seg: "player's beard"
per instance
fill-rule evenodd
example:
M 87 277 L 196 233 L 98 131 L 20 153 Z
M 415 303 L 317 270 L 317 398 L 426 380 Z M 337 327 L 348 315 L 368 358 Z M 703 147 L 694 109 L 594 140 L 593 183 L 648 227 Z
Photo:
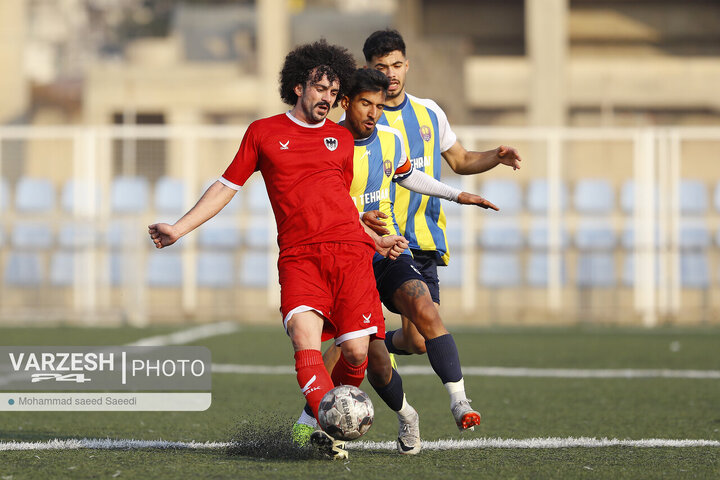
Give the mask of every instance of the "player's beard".
M 325 119 L 331 108 L 330 104 L 326 102 L 322 101 L 314 105 L 313 105 L 310 113 L 310 117 L 314 122 L 318 123 Z M 318 106 L 326 106 L 327 110 L 323 114 L 322 110 L 318 110 Z
M 388 90 L 387 92 L 386 99 L 393 99 L 399 97 L 404 91 L 404 83 L 399 81 L 398 81 L 396 89 L 392 91 Z

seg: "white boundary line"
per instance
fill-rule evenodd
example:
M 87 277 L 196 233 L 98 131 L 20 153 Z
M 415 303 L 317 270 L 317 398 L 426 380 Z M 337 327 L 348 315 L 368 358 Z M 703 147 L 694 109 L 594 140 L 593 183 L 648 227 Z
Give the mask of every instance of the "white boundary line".
M 720 379 L 720 371 L 714 370 L 680 370 L 658 369 L 563 369 L 529 368 L 491 367 L 469 366 L 471 367 L 463 367 L 463 376 L 523 377 L 548 378 L 623 378 L 627 379 L 636 378 L 671 378 L 694 379 Z M 244 365 L 230 364 L 212 364 L 212 373 L 256 374 L 265 375 L 278 375 L 295 374 L 294 368 L 286 366 Z M 399 369 L 400 375 L 436 375 L 430 366 L 404 366 Z
M 202 325 L 164 335 L 149 337 L 126 344 L 126 346 L 157 346 L 178 345 L 190 343 L 199 340 L 220 335 L 233 333 L 241 329 L 236 323 L 229 322 L 224 322 Z
M 481 438 L 466 440 L 450 440 L 424 441 L 422 445 L 424 450 L 458 450 L 490 448 L 499 449 L 548 449 L 571 448 L 602 448 L 618 446 L 642 448 L 676 448 L 707 447 L 720 448 L 720 441 L 699 439 L 644 439 L 638 440 L 585 437 L 510 439 L 494 438 Z M 228 442 L 175 442 L 163 440 L 84 439 L 51 440 L 44 442 L 0 442 L 0 451 L 74 450 L 83 449 L 106 450 L 164 449 L 201 450 L 218 450 L 233 446 Z M 349 449 L 360 450 L 396 450 L 395 441 L 377 442 L 357 441 L 346 444 Z

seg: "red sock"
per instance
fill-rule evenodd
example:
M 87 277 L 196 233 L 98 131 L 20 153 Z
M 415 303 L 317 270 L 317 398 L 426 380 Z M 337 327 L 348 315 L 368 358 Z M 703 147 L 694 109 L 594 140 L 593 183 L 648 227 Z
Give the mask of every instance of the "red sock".
M 348 362 L 342 354 L 341 354 L 332 372 L 332 380 L 335 385 L 352 385 L 358 387 L 363 381 L 368 362 L 367 356 L 361 365 L 353 365 Z
M 307 349 L 295 352 L 295 367 L 297 374 L 297 381 L 316 419 L 317 417 L 319 404 L 326 392 L 333 388 L 333 383 L 324 365 L 321 352 L 319 350 Z

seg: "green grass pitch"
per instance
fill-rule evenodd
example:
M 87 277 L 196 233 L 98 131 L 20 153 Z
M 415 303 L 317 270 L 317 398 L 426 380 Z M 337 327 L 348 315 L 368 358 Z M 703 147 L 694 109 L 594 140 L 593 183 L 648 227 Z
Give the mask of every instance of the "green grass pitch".
M 421 479 L 536 478 L 720 478 L 720 447 L 649 448 L 616 446 L 595 448 L 481 448 L 458 450 L 426 450 L 414 457 L 401 456 L 389 449 L 351 450 L 349 462 L 279 456 L 277 452 L 232 454 L 224 449 L 29 450 L 0 452 L 0 479 L 75 478 L 273 478 Z M 661 378 L 544 378 L 493 376 L 465 376 L 466 390 L 483 416 L 483 423 L 475 432 L 459 435 L 449 412 L 447 394 L 437 378 L 430 375 L 405 375 L 403 379 L 408 400 L 420 411 L 422 440 L 493 438 L 511 439 L 583 437 L 629 439 L 696 439 L 720 441 L 720 379 Z M 302 406 L 302 398 L 293 375 L 214 373 L 212 406 L 205 412 L 0 412 L 0 444 L 82 438 L 160 440 L 179 442 L 227 442 L 246 431 L 264 432 L 271 442 L 294 420 Z M 563 369 L 659 369 L 720 371 L 720 329 L 648 329 L 574 328 L 453 329 L 463 365 Z M 291 366 L 291 344 L 280 327 L 242 327 L 235 333 L 199 340 L 196 344 L 209 347 L 215 364 Z M 102 328 L 0 328 L 2 345 L 117 345 L 182 329 L 178 327 L 100 329 Z M 361 387 L 372 396 L 376 412 L 375 424 L 362 441 L 394 441 L 397 427 L 396 419 L 365 381 Z M 400 367 L 429 365 L 426 357 L 399 357 Z

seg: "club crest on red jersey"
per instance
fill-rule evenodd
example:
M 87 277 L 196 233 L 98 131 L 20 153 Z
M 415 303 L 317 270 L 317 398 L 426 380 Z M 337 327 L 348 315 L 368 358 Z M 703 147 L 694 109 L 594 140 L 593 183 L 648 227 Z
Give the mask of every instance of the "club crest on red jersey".
M 383 167 L 385 176 L 389 177 L 392 173 L 392 162 L 388 159 L 386 159 L 383 163 Z
M 324 143 L 326 147 L 329 151 L 333 151 L 337 149 L 338 143 L 337 139 L 333 137 L 328 137 L 324 138 Z
M 420 134 L 422 138 L 425 142 L 429 142 L 431 140 L 432 136 L 432 132 L 429 126 L 424 125 L 420 127 Z

